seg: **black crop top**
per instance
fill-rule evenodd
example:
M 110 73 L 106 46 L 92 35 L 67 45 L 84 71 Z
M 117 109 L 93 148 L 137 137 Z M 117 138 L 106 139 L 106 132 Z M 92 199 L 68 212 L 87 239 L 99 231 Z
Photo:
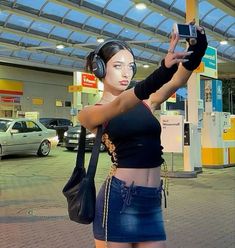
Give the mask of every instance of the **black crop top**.
M 116 117 L 109 121 L 106 125 L 104 129 L 103 140 L 111 156 L 112 162 L 116 164 L 118 168 L 151 168 L 160 166 L 164 161 L 162 157 L 162 148 L 160 141 L 161 127 L 159 122 L 153 115 L 149 108 L 142 102 L 135 107 L 127 112 Z

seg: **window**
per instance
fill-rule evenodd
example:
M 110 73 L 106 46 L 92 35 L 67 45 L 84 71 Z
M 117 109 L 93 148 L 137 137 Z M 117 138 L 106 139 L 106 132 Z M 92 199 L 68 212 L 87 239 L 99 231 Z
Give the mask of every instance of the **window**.
M 72 122 L 70 120 L 66 119 L 60 119 L 59 121 L 59 125 L 62 126 L 72 126 Z
M 65 101 L 65 107 L 71 107 L 71 101 Z
M 0 120 L 0 132 L 6 132 L 8 128 L 11 123 L 10 121 L 6 120 L 2 119 L 4 120 Z
M 58 126 L 58 124 L 57 120 L 52 120 L 49 124 L 49 126 Z
M 17 122 L 13 125 L 12 129 L 18 130 L 20 134 L 21 133 L 25 131 L 24 130 L 23 123 L 21 122 Z
M 25 123 L 27 132 L 36 132 L 43 131 L 41 129 L 35 122 L 31 121 L 26 121 Z

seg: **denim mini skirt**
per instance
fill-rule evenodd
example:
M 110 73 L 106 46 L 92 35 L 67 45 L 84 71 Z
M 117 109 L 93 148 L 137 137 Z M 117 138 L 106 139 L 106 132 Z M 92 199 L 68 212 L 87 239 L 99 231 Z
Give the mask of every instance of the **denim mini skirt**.
M 112 176 L 110 182 L 110 187 L 108 193 L 106 192 L 108 180 L 102 186 L 97 197 L 96 204 L 96 213 L 93 225 L 93 231 L 95 239 L 100 240 L 114 242 L 130 242 L 132 243 L 148 241 L 159 241 L 166 240 L 166 236 L 164 226 L 161 203 L 162 197 L 162 185 L 158 188 L 150 187 L 137 186 L 133 183 L 127 187 L 124 181 Z M 104 216 L 106 220 L 104 222 Z

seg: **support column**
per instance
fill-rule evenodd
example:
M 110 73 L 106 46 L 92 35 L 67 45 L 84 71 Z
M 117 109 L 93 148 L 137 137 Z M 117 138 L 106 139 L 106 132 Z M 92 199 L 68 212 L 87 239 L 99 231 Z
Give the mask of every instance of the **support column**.
M 190 128 L 189 132 L 190 134 L 190 145 L 184 147 L 184 171 L 192 171 L 201 170 L 201 129 L 198 128 L 198 105 L 200 93 L 200 74 L 194 72 L 188 80 L 188 120 Z M 198 0 L 186 0 L 186 23 L 188 23 L 195 19 L 197 25 L 199 21 L 198 12 Z
M 186 0 L 186 23 L 192 21 L 194 18 L 196 22 L 196 24 L 199 24 L 198 6 L 198 0 Z
M 73 92 L 73 105 L 72 107 L 78 111 L 82 109 L 82 93 L 80 92 Z M 81 79 L 80 81 L 81 76 L 81 72 L 76 71 L 76 72 L 73 73 L 73 85 L 80 85 L 81 83 Z M 77 115 L 73 115 L 75 116 L 72 116 L 72 120 L 73 124 L 76 124 L 78 122 L 77 117 Z

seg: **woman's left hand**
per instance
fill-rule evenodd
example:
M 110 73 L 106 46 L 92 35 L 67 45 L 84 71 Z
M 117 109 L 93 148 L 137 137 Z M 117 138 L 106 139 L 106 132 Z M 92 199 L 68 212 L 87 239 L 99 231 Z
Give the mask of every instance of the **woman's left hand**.
M 187 56 L 191 54 L 191 52 L 175 52 L 175 49 L 178 43 L 179 39 L 179 35 L 172 33 L 171 40 L 170 39 L 170 44 L 167 55 L 166 54 L 165 61 L 165 66 L 168 68 L 172 67 L 175 64 L 177 64 L 181 62 L 186 62 L 189 60 L 185 59 L 185 56 Z
M 192 52 L 189 56 L 185 57 L 189 60 L 182 64 L 187 70 L 192 71 L 196 69 L 200 64 L 202 59 L 205 54 L 208 44 L 207 39 L 204 28 L 200 26 L 195 25 L 194 21 L 193 20 L 192 24 L 196 26 L 197 30 L 197 38 L 192 40 L 188 39 L 186 39 L 189 44 L 189 45 L 187 50 Z

